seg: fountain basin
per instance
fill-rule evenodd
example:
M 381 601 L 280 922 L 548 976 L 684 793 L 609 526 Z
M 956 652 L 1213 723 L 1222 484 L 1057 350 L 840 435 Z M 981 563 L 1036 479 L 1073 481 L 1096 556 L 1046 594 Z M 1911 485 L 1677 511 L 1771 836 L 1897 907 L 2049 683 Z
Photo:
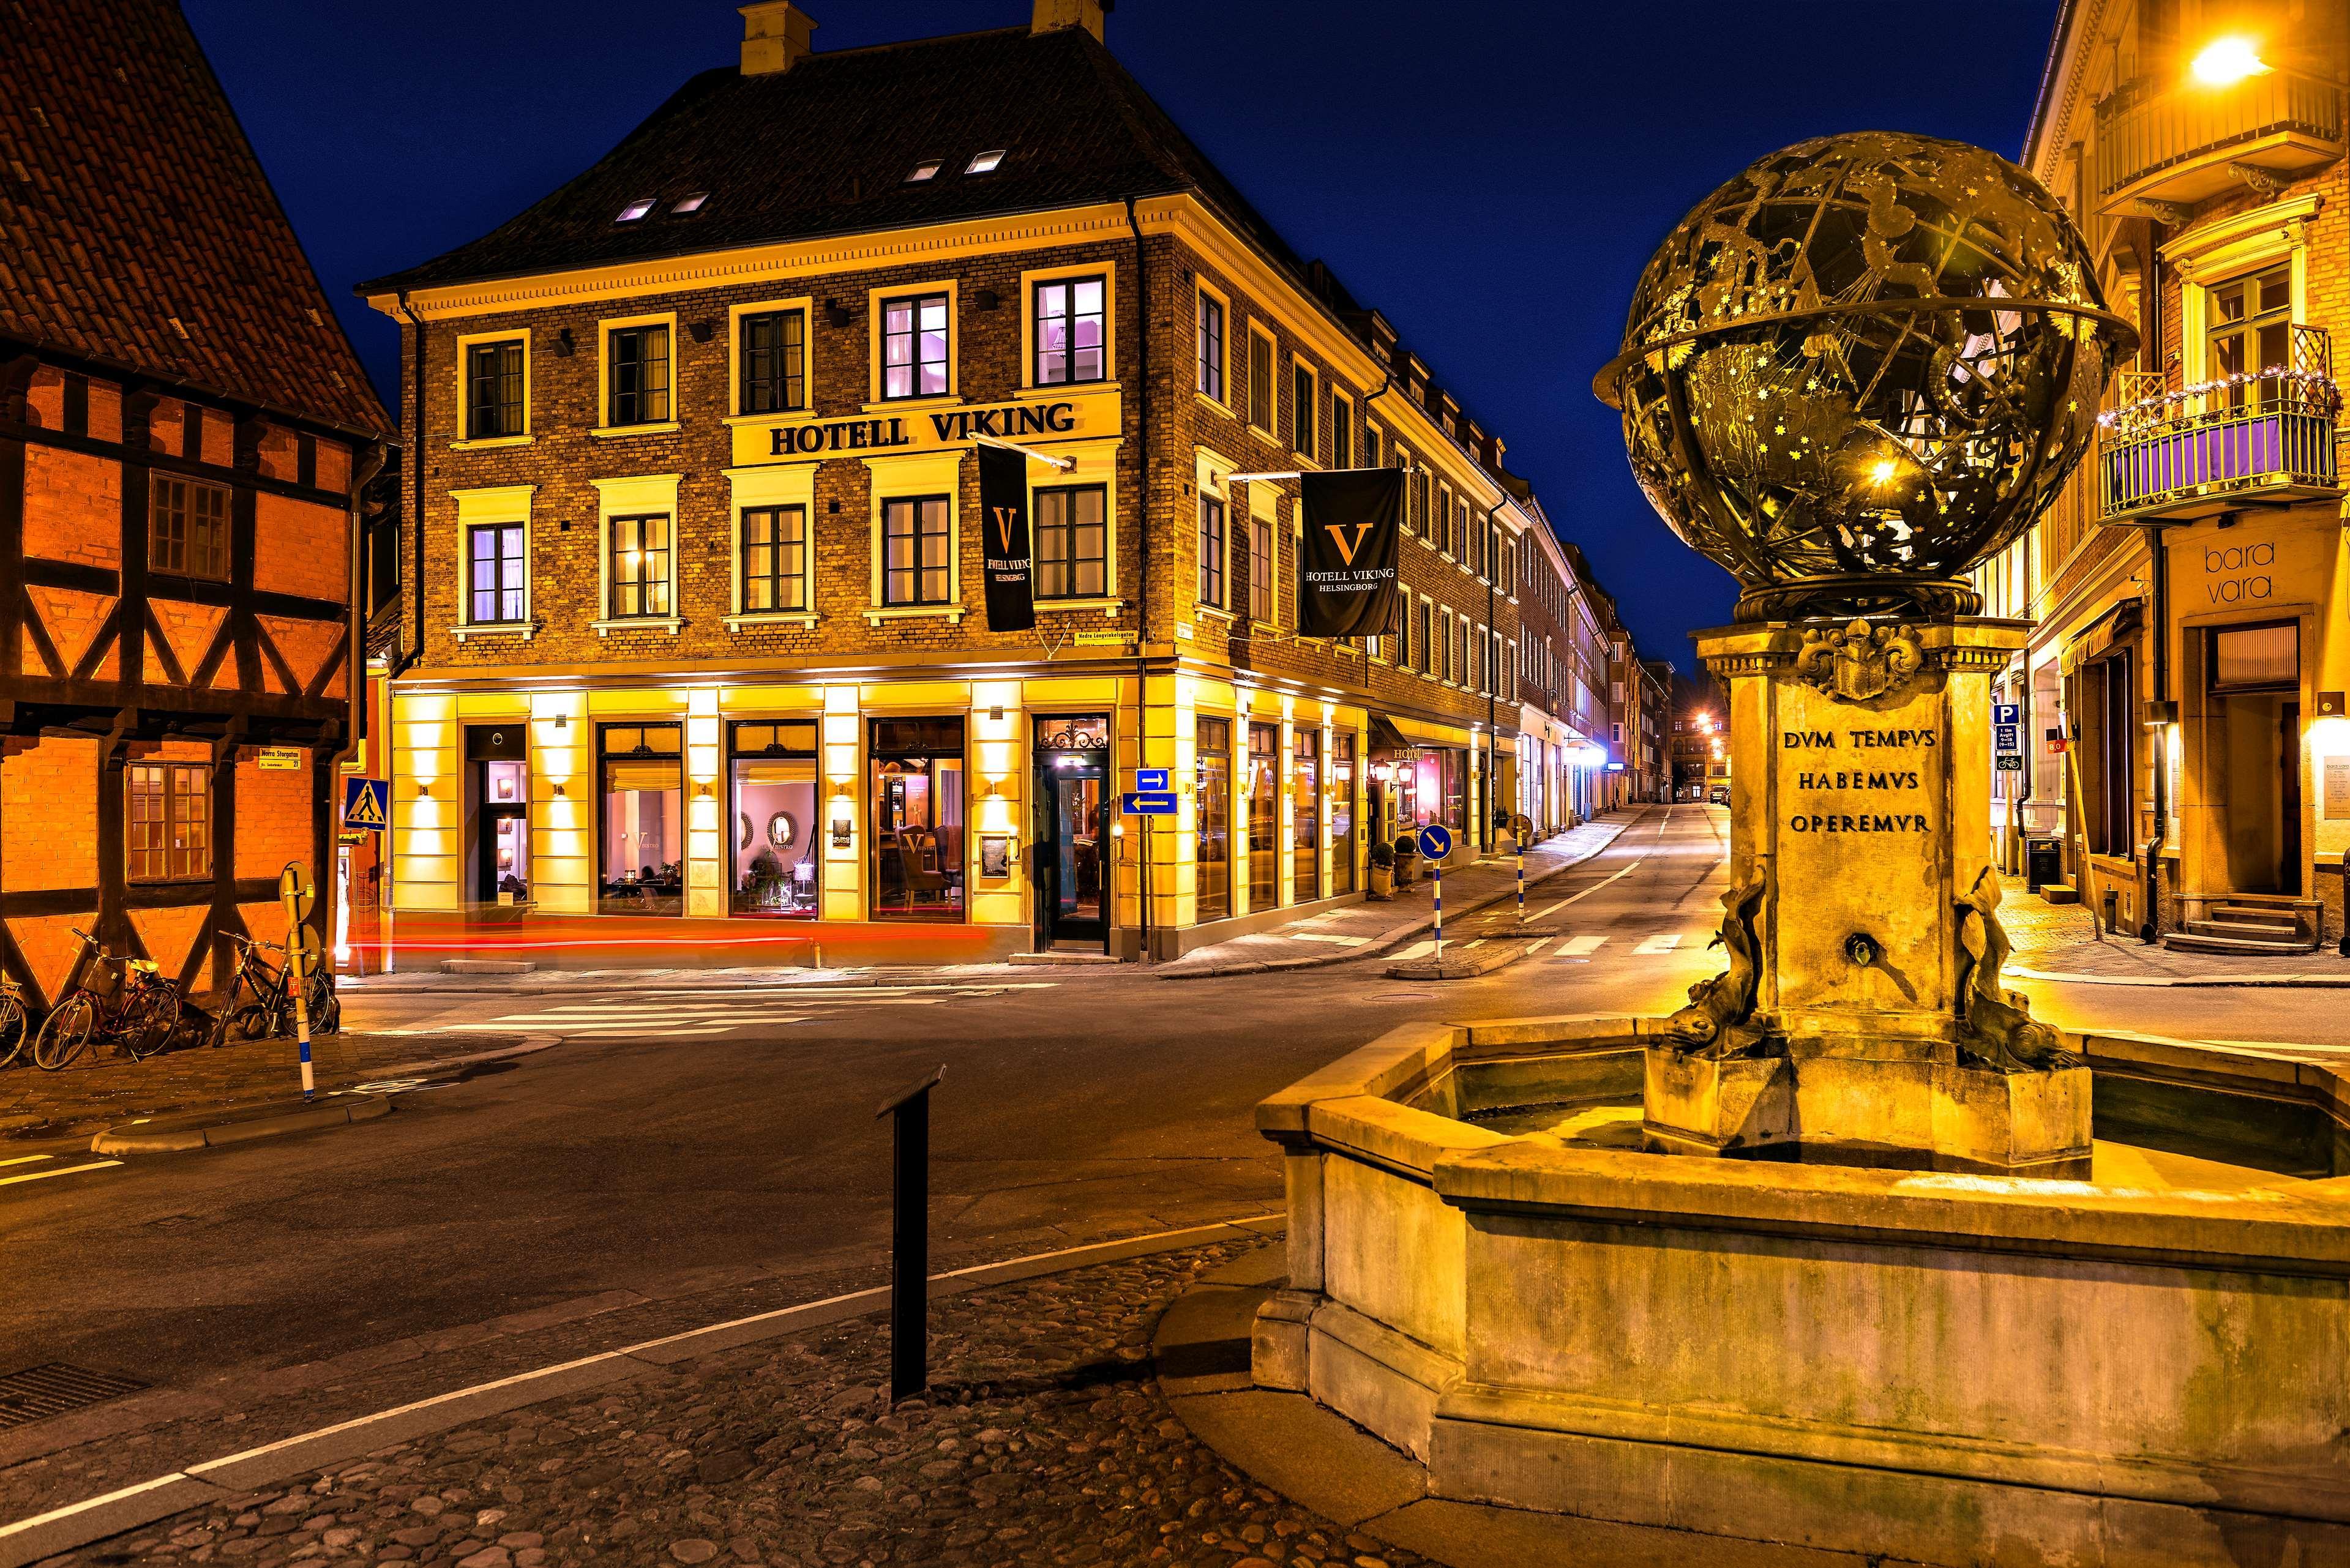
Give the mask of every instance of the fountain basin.
M 2095 1076 L 2096 1142 L 2090 1181 L 1896 1170 L 1648 1152 L 1639 1113 L 1650 1020 L 1574 1018 L 1404 1026 L 1263 1103 L 1258 1126 L 1285 1150 L 1290 1278 L 1256 1320 L 1253 1366 L 1261 1386 L 1304 1390 L 1425 1463 L 1431 1495 L 1942 1563 L 2267 1562 L 2350 1552 L 2350 1093 L 2331 1067 L 2116 1034 L 2067 1037 Z

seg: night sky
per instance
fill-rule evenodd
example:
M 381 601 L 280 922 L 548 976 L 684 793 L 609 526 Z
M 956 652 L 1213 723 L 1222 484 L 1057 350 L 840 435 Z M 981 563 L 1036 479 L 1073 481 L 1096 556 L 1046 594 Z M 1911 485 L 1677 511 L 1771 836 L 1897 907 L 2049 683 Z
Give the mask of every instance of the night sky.
M 1892 128 L 1972 140 L 2015 157 L 2036 91 L 2057 0 L 1981 0 L 1964 7 L 1884 5 L 1881 0 L 1641 0 L 1602 6 L 1578 0 L 1127 0 L 1109 19 L 1108 42 L 1129 69 L 1304 255 L 1324 257 L 1360 302 L 1381 310 L 1453 393 L 1502 439 L 1564 533 L 1585 547 L 1646 654 L 1691 668 L 1688 631 L 1728 620 L 1734 585 L 1669 535 L 1630 481 L 1614 415 L 1590 396 L 1589 377 L 1615 351 L 1630 288 L 1653 245 L 1696 201 L 1755 157 L 1813 134 Z M 397 382 L 395 329 L 348 295 L 348 288 L 482 234 L 594 161 L 696 70 L 734 63 L 742 24 L 729 0 L 183 0 L 191 18 L 387 402 Z M 1027 22 L 1029 0 L 806 0 L 820 50 Z

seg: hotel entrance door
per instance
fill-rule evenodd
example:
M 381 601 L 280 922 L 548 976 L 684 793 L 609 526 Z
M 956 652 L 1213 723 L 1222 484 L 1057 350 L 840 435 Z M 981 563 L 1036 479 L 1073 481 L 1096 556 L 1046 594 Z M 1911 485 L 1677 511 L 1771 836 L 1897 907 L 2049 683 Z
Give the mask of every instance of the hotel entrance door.
M 1038 842 L 1036 890 L 1040 948 L 1064 943 L 1107 946 L 1110 845 L 1107 763 L 1109 755 L 1107 718 L 1038 718 L 1035 753 L 1037 769 Z

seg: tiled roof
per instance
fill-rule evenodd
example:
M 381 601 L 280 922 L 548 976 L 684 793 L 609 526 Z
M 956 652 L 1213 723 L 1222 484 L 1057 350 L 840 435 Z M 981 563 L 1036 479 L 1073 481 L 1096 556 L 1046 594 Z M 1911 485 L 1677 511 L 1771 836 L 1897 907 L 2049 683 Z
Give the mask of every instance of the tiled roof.
M 487 235 L 406 271 L 360 286 L 370 293 L 1080 204 L 1186 190 L 1199 191 L 1285 265 L 1302 271 L 1296 258 L 1097 40 L 1075 26 L 1035 36 L 1024 27 L 807 56 L 785 72 L 747 77 L 732 67 L 699 73 L 598 163 Z M 1001 149 L 1005 156 L 992 174 L 963 174 L 974 153 Z M 633 223 L 616 221 L 625 206 L 650 197 L 653 213 Z M 907 173 L 930 159 L 941 162 L 935 178 L 910 185 Z M 708 199 L 692 213 L 671 212 L 677 200 L 702 192 Z
M 174 0 L 8 0 L 0 42 L 0 335 L 354 431 L 382 433 L 390 425 L 218 82 Z

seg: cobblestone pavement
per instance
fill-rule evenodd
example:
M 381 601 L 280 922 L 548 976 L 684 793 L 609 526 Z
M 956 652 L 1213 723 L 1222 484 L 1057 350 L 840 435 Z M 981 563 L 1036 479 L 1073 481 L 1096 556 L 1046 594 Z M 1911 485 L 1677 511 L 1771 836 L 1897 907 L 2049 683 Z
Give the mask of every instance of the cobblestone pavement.
M 1188 1563 L 1236 1568 L 1414 1568 L 1427 1561 L 1347 1532 L 1246 1480 L 1186 1432 L 1156 1386 L 1147 1357 L 1157 1315 L 1192 1279 L 1241 1250 L 1221 1244 L 1091 1268 L 949 1299 L 932 1307 L 931 1397 L 886 1410 L 887 1326 L 872 1317 L 708 1356 L 611 1388 L 548 1402 L 380 1451 L 298 1484 L 231 1499 L 59 1558 L 50 1564 L 452 1563 L 461 1568 L 554 1568 L 575 1563 L 779 1565 Z
M 2350 965 L 2330 943 L 2312 953 L 2248 956 L 2177 951 L 2123 934 L 2098 940 L 2096 916 L 2086 904 L 2054 905 L 2028 891 L 2022 877 L 2003 877 L 2000 919 L 2013 943 L 2013 967 L 2050 974 L 2077 974 L 2145 981 L 2220 978 L 2259 980 L 2295 976 L 2324 976 L 2350 984 Z
M 136 1063 L 103 1043 L 93 1044 L 73 1064 L 55 1073 L 36 1069 L 26 1054 L 0 1072 L 0 1139 L 37 1139 L 90 1133 L 133 1117 L 285 1098 L 299 1093 L 297 1048 L 292 1040 L 238 1041 L 216 1050 L 201 1045 L 180 1048 Z M 429 1058 L 444 1060 L 514 1043 L 511 1039 L 487 1041 L 440 1036 L 431 1040 L 355 1033 L 319 1036 L 313 1043 L 313 1075 L 321 1091 L 379 1079 L 386 1071 Z

